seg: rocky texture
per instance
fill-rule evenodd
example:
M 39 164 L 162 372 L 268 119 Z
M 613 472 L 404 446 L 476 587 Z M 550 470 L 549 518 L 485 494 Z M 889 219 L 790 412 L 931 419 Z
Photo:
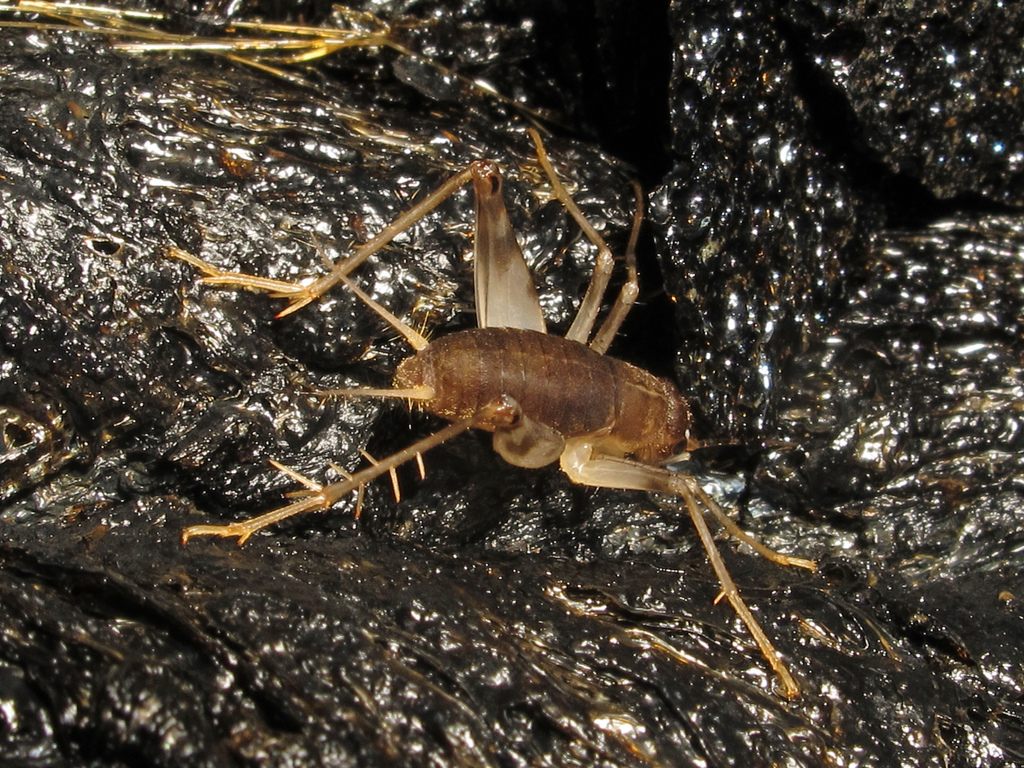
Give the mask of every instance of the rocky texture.
M 733 574 L 802 685 L 802 697 L 787 702 L 733 614 L 710 601 L 717 588 L 676 500 L 572 487 L 557 470 L 517 471 L 493 456 L 487 437 L 468 435 L 427 455 L 427 479 L 403 471 L 404 500 L 396 504 L 385 482 L 371 486 L 358 524 L 348 506 L 276 527 L 239 549 L 224 541 L 177 542 L 183 525 L 244 516 L 275 506 L 293 485 L 266 464 L 273 457 L 317 478 L 358 464 L 360 447 L 383 456 L 438 426 L 394 404 L 310 398 L 316 387 L 384 384 L 406 348 L 345 290 L 282 321 L 271 298 L 198 286 L 194 269 L 165 255 L 171 244 L 226 267 L 282 278 L 311 273 L 370 234 L 469 159 L 490 156 L 507 168 L 510 207 L 552 323 L 565 329 L 593 256 L 563 212 L 539 188 L 521 113 L 419 63 L 378 51 L 343 51 L 291 83 L 204 56 L 129 56 L 90 36 L 6 30 L 0 51 L 0 356 L 0 494 L 0 744 L 8 761 L 26 765 L 422 764 L 691 765 L 1010 765 L 1021 762 L 1020 564 L 1022 233 L 1010 196 L 1012 170 L 962 164 L 954 189 L 930 193 L 932 164 L 900 164 L 906 197 L 872 183 L 886 126 L 858 116 L 861 101 L 830 85 L 820 47 L 839 43 L 832 11 L 679 4 L 671 8 L 673 145 L 653 197 L 653 228 L 675 314 L 642 305 L 615 348 L 624 357 L 647 361 L 668 347 L 709 443 L 688 465 L 753 531 L 781 549 L 820 558 L 819 574 L 791 573 L 723 543 Z M 538 107 L 594 116 L 585 76 L 557 79 L 585 57 L 525 11 L 471 3 L 401 7 L 435 22 L 405 31 L 411 44 Z M 463 192 L 358 272 L 360 283 L 384 304 L 439 333 L 471 323 L 471 198 Z M 589 145 L 552 137 L 548 148 L 586 211 L 621 251 L 632 209 L 627 170 Z M 955 25 L 1005 69 L 1020 51 L 975 8 Z M 628 100 L 633 75 L 613 25 L 604 25 L 602 73 L 617 100 Z M 851 5 L 842 29 L 914 28 L 913 8 L 874 15 Z M 902 149 L 959 141 L 949 119 L 903 141 Z M 211 8 L 174 17 L 181 31 L 214 33 L 223 21 Z M 941 92 L 943 69 L 902 81 L 904 92 Z M 854 49 L 848 60 L 886 59 L 890 38 Z M 646 270 L 644 299 L 656 305 L 656 279 Z M 657 131 L 635 140 L 649 162 Z M 502 71 L 508 56 L 538 68 Z M 304 17 L 327 22 L 325 9 L 309 7 Z

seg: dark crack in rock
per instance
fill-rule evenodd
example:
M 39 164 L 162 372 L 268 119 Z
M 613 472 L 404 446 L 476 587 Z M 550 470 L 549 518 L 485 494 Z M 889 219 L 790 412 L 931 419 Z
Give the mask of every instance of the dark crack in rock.
M 809 80 L 835 110 L 825 118 L 840 140 L 858 144 L 863 162 L 861 181 L 871 186 L 905 216 L 927 216 L 928 197 L 969 201 L 980 198 L 1016 206 L 1024 204 L 1024 141 L 1020 129 L 1024 116 L 1021 82 L 1024 75 L 1024 51 L 1018 43 L 1024 33 L 1024 12 L 1018 4 L 981 2 L 880 3 L 860 2 L 838 4 L 794 2 L 785 16 L 794 46 L 806 60 Z
M 683 337 L 677 366 L 680 382 L 719 439 L 754 440 L 773 419 L 773 396 L 779 371 L 789 355 L 811 339 L 841 292 L 844 272 L 863 246 L 864 227 L 859 212 L 861 207 L 842 171 L 817 145 L 813 123 L 802 101 L 785 38 L 773 27 L 771 10 L 750 5 L 672 3 L 674 63 L 670 97 L 674 135 L 674 165 L 652 201 L 667 289 L 676 303 L 677 324 Z

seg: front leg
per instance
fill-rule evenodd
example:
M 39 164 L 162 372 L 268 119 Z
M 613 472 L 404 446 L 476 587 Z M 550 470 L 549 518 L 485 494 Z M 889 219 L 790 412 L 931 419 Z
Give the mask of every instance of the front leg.
M 722 588 L 721 597 L 725 597 L 743 622 L 780 681 L 783 693 L 788 698 L 799 696 L 799 687 L 768 637 L 745 603 L 723 560 L 700 510 L 701 505 L 720 519 L 728 519 L 711 497 L 699 489 L 691 476 L 672 473 L 660 467 L 647 465 L 621 458 L 595 455 L 593 446 L 586 441 L 576 440 L 568 443 L 560 459 L 562 468 L 573 482 L 591 486 L 621 489 L 642 490 L 674 494 L 682 498 L 709 560 Z M 772 554 L 776 562 L 814 569 L 815 565 L 812 561 L 777 554 L 757 542 L 759 549 Z M 740 530 L 742 540 L 747 543 L 756 541 Z M 728 531 L 740 529 L 729 519 Z

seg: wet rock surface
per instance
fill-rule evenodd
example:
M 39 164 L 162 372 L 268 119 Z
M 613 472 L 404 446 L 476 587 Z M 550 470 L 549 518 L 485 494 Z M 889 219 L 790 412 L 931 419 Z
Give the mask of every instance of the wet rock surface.
M 860 180 L 873 187 L 896 208 L 908 206 L 892 192 L 922 199 L 957 200 L 962 207 L 982 200 L 1020 206 L 1024 142 L 1016 127 L 1024 116 L 1018 87 L 1024 65 L 1017 41 L 1024 30 L 1024 13 L 1017 5 L 996 3 L 930 3 L 926 5 L 860 2 L 833 6 L 823 3 L 792 3 L 780 17 L 780 24 L 806 68 L 807 86 L 837 108 L 828 124 L 838 136 L 855 144 L 865 165 Z
M 651 196 L 651 228 L 673 312 L 659 311 L 655 275 L 614 352 L 645 363 L 670 344 L 679 382 L 693 399 L 708 447 L 686 464 L 769 545 L 820 559 L 817 575 L 781 569 L 723 541 L 731 572 L 803 688 L 788 702 L 732 612 L 711 602 L 718 587 L 677 500 L 572 486 L 557 469 L 525 471 L 502 464 L 486 435 L 466 435 L 426 455 L 426 479 L 405 468 L 400 503 L 383 481 L 370 487 L 359 522 L 350 503 L 270 529 L 240 549 L 227 541 L 178 542 L 184 525 L 243 517 L 274 507 L 295 484 L 267 464 L 272 458 L 316 478 L 401 448 L 439 425 L 394 403 L 310 397 L 315 388 L 385 384 L 406 347 L 344 289 L 283 320 L 272 298 L 199 285 L 195 269 L 166 255 L 172 245 L 227 268 L 286 280 L 322 270 L 472 158 L 495 158 L 506 170 L 509 206 L 551 325 L 564 333 L 586 281 L 593 252 L 541 184 L 520 111 L 394 52 L 348 51 L 319 63 L 297 84 L 203 55 L 128 55 L 99 36 L 5 29 L 0 47 L 0 249 L 0 495 L 0 751 L 12 765 L 433 765 L 1012 765 L 1021 763 L 1021 489 L 1024 244 L 1010 165 L 962 162 L 945 175 L 920 147 L 962 146 L 958 128 L 909 123 L 907 141 L 881 150 L 880 103 L 895 79 L 853 78 L 871 62 L 895 61 L 890 34 L 866 34 L 843 78 L 815 57 L 857 24 L 805 5 L 776 15 L 737 5 L 676 6 L 669 12 L 675 57 L 670 84 L 673 142 Z M 373 11 L 435 18 L 407 31 L 409 44 L 542 109 L 593 116 L 582 77 L 559 89 L 557 77 L 583 56 L 534 25 L 484 3 L 372 5 Z M 358 271 L 359 283 L 383 304 L 436 334 L 472 324 L 472 199 L 465 189 Z M 621 253 L 632 216 L 631 171 L 590 144 L 552 135 L 547 147 L 585 212 Z M 973 6 L 917 43 L 931 51 L 956 30 L 959 48 L 994 51 L 944 115 L 982 115 L 993 71 L 1012 71 L 1021 52 Z M 934 197 L 913 197 L 913 216 L 863 179 L 867 145 Z M 927 66 L 906 75 L 901 94 L 946 93 L 948 72 Z M 219 23 L 209 12 L 175 17 L 182 29 L 210 33 Z M 838 99 L 849 103 L 842 134 L 822 118 Z M 597 46 L 626 57 L 609 24 Z M 829 73 L 850 91 L 809 87 Z M 504 57 L 533 63 L 501 74 Z M 885 13 L 860 27 L 885 30 Z
M 815 334 L 840 295 L 848 263 L 863 251 L 866 211 L 839 167 L 816 143 L 813 122 L 798 88 L 797 72 L 771 10 L 721 4 L 709 7 L 678 3 L 672 6 L 672 23 L 678 31 L 670 96 L 674 134 L 674 164 L 655 194 L 652 213 L 660 239 L 667 289 L 676 300 L 677 323 L 694 341 L 680 345 L 677 374 L 718 436 L 746 441 L 763 433 L 771 420 L 776 379 L 789 356 Z

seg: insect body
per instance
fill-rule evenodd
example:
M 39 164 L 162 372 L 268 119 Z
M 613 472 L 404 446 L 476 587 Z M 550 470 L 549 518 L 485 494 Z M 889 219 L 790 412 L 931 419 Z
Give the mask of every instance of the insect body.
M 777 563 L 815 568 L 811 561 L 774 553 L 740 530 L 691 476 L 672 472 L 658 464 L 680 448 L 691 448 L 689 407 L 674 385 L 634 366 L 603 355 L 637 296 L 637 277 L 634 251 L 641 216 L 640 191 L 632 235 L 625 254 L 627 279 L 598 331 L 593 331 L 614 263 L 610 249 L 578 209 L 552 167 L 538 133 L 530 131 L 539 161 L 555 195 L 599 251 L 590 285 L 565 339 L 548 334 L 532 280 L 510 224 L 501 193 L 502 179 L 494 163 L 474 162 L 402 215 L 324 276 L 306 285 L 223 271 L 181 250 L 171 253 L 204 271 L 206 283 L 261 290 L 290 301 L 282 315 L 299 309 L 342 282 L 404 337 L 416 353 L 399 364 L 391 389 L 330 390 L 324 396 L 376 396 L 408 399 L 451 424 L 402 450 L 335 483 L 324 485 L 287 471 L 306 488 L 292 494 L 296 501 L 253 518 L 224 525 L 198 525 L 184 529 L 182 542 L 198 536 L 229 537 L 243 544 L 253 533 L 293 515 L 327 508 L 386 472 L 469 429 L 491 431 L 495 450 L 513 465 L 535 469 L 557 461 L 572 481 L 592 486 L 669 493 L 682 499 L 728 600 L 775 671 L 787 696 L 797 695 L 797 684 L 741 597 L 708 530 L 702 511 L 710 512 L 729 533 Z M 478 327 L 429 341 L 366 294 L 347 275 L 465 183 L 473 183 L 476 201 L 475 264 L 474 274 Z
M 538 434 L 529 447 L 547 440 L 553 443 L 551 461 L 558 458 L 565 440 L 588 440 L 604 455 L 634 455 L 646 463 L 670 457 L 689 438 L 689 408 L 672 384 L 630 364 L 597 353 L 582 344 L 536 331 L 510 328 L 485 328 L 462 331 L 441 338 L 398 366 L 395 388 L 428 387 L 434 396 L 421 402 L 423 409 L 452 422 L 472 417 L 504 396 L 518 404 L 520 420 L 547 427 L 545 435 Z M 476 419 L 475 427 L 495 432 L 497 451 L 512 464 L 528 467 L 542 466 L 510 445 L 503 434 L 509 430 L 500 415 L 495 419 Z

